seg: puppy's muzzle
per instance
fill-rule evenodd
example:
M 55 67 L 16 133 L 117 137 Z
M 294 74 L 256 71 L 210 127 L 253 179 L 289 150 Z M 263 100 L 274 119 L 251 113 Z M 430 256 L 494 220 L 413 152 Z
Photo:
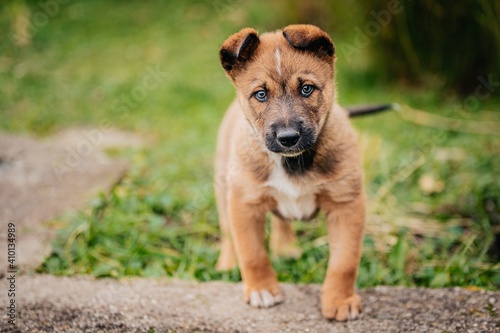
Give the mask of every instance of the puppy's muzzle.
M 281 154 L 285 156 L 294 156 L 299 154 L 313 145 L 315 140 L 313 133 L 314 131 L 298 121 L 286 126 L 281 123 L 273 124 L 266 133 L 266 146 L 272 152 Z

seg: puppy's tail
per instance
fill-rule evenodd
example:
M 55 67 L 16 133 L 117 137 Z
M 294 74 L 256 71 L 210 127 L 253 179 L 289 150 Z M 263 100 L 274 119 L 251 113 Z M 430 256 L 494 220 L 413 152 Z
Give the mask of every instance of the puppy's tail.
M 399 108 L 399 104 L 394 103 L 390 104 L 368 105 L 357 105 L 344 108 L 349 112 L 349 117 L 355 117 L 372 114 L 377 113 L 388 110 L 396 110 Z

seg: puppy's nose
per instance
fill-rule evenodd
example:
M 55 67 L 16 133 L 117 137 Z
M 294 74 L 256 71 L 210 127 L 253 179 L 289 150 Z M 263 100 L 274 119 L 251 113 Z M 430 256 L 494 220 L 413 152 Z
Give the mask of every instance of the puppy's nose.
M 286 129 L 281 129 L 277 131 L 276 135 L 278 142 L 282 145 L 286 147 L 291 147 L 293 146 L 299 141 L 300 137 L 300 133 L 297 131 L 293 129 L 287 128 L 289 129 L 284 128 Z

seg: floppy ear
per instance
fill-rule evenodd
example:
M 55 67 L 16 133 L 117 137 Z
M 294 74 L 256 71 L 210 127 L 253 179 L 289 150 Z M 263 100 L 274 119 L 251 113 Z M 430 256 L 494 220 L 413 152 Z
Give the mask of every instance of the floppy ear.
M 253 28 L 245 28 L 240 31 L 230 36 L 221 46 L 219 54 L 222 66 L 231 77 L 234 77 L 236 71 L 244 67 L 251 58 L 260 41 L 259 42 L 258 34 Z
M 294 48 L 309 52 L 322 59 L 330 63 L 333 63 L 335 48 L 330 36 L 324 31 L 317 27 L 312 25 L 307 25 L 290 25 L 284 28 L 283 35 L 289 44 Z

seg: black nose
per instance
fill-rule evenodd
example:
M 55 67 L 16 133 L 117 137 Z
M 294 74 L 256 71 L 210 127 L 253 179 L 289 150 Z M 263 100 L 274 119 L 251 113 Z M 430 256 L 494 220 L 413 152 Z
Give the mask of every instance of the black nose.
M 294 146 L 299 140 L 300 138 L 300 133 L 293 129 L 282 129 L 277 131 L 276 135 L 278 142 L 282 145 L 286 147 L 290 147 Z

